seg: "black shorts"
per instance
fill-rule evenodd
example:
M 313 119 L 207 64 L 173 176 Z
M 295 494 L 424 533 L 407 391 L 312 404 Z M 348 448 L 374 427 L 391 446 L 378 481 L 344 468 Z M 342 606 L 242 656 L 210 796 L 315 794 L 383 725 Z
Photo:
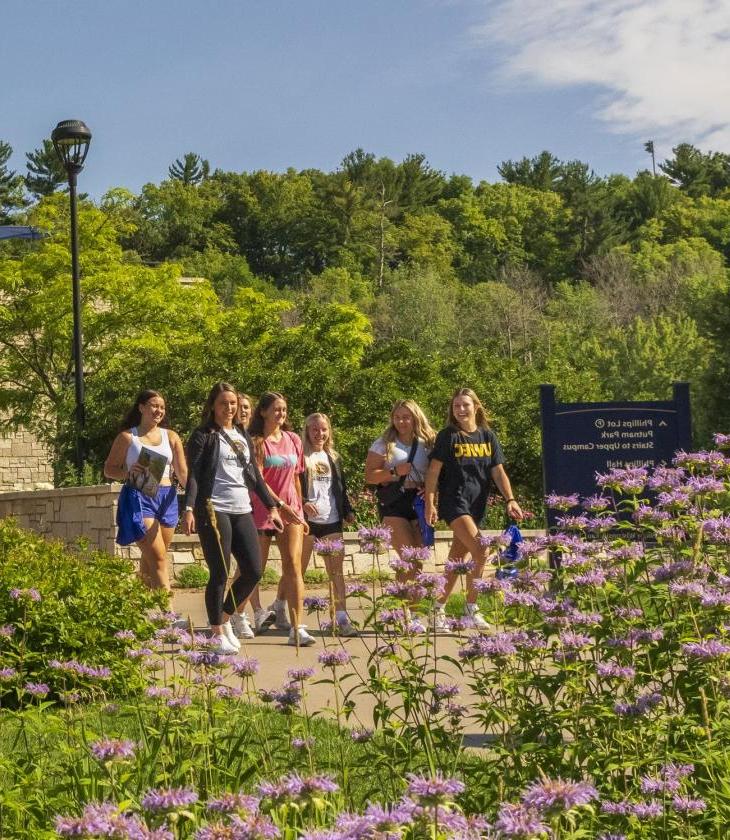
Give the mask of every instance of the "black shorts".
M 309 530 L 309 535 L 317 539 L 325 538 L 334 534 L 342 532 L 342 521 L 338 519 L 334 522 L 325 524 L 320 523 L 308 522 Z
M 466 506 L 460 507 L 439 507 L 438 514 L 439 518 L 450 525 L 453 520 L 462 516 L 470 516 L 479 528 L 485 515 L 486 506 L 477 504 L 470 508 Z
M 387 517 L 391 517 L 402 518 L 411 521 L 418 519 L 417 514 L 413 507 L 413 503 L 417 494 L 416 488 L 405 488 L 395 502 L 387 505 L 378 504 L 378 512 L 381 520 Z

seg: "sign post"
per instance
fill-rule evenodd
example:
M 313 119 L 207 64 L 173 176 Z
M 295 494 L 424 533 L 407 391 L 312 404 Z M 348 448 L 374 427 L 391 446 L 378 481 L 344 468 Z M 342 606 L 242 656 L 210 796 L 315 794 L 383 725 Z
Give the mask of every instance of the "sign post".
M 543 475 L 545 493 L 592 495 L 596 492 L 595 472 L 608 472 L 611 468 L 651 467 L 661 463 L 669 463 L 677 450 L 691 448 L 691 425 L 689 383 L 674 383 L 673 399 L 668 401 L 585 403 L 560 403 L 555 400 L 555 385 L 540 385 L 542 432 Z M 547 511 L 547 528 L 555 527 L 556 511 Z

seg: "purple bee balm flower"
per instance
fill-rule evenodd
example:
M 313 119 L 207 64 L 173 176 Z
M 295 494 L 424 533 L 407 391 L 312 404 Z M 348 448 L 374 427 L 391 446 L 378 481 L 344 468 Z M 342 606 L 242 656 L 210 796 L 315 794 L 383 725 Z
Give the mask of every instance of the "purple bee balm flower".
M 698 798 L 693 798 L 677 795 L 672 798 L 672 806 L 677 812 L 687 814 L 696 814 L 701 813 L 706 810 L 707 806 L 705 800 Z
M 480 635 L 470 638 L 458 651 L 458 656 L 465 661 L 471 661 L 481 658 L 502 658 L 517 654 L 517 648 L 511 636 L 507 632 L 489 636 Z
M 421 572 L 416 577 L 416 583 L 425 589 L 429 597 L 436 598 L 440 597 L 443 593 L 446 585 L 446 580 L 444 576 L 439 574 L 433 573 Z
M 529 840 L 548 833 L 548 826 L 544 823 L 542 818 L 537 812 L 522 804 L 503 803 L 499 809 L 498 816 L 494 825 L 499 837 L 516 838 L 523 838 Z
M 598 793 L 594 786 L 586 781 L 576 782 L 565 781 L 560 778 L 556 779 L 545 779 L 534 782 L 527 787 L 521 798 L 524 804 L 543 813 L 567 811 L 579 806 L 585 805 L 598 797 Z
M 141 804 L 143 809 L 150 812 L 158 812 L 175 810 L 181 808 L 194 804 L 198 799 L 198 794 L 194 790 L 180 787 L 180 788 L 164 788 L 150 790 L 142 797 Z
M 389 558 L 388 564 L 391 569 L 395 571 L 412 572 L 417 565 L 397 555 L 396 556 Z
M 334 649 L 332 650 L 325 650 L 319 653 L 318 658 L 319 663 L 324 667 L 336 668 L 335 667 L 347 664 L 351 661 L 352 657 L 345 649 Z
M 629 620 L 642 618 L 644 614 L 642 609 L 629 607 L 617 607 L 613 609 L 614 615 L 618 618 Z
M 27 588 L 23 589 L 17 588 L 13 588 L 9 590 L 10 598 L 14 600 L 27 600 L 35 602 L 39 602 L 41 598 L 40 594 L 36 588 Z
M 294 683 L 287 683 L 281 689 L 267 690 L 260 690 L 259 695 L 263 701 L 273 703 L 274 707 L 279 711 L 287 713 L 291 713 L 294 709 L 298 707 L 302 699 L 301 689 Z
M 642 492 L 646 483 L 648 476 L 648 471 L 643 468 L 615 468 L 604 474 L 596 473 L 596 482 L 599 486 L 612 489 L 617 492 L 629 495 L 637 495 Z
M 692 775 L 695 770 L 694 764 L 677 764 L 673 762 L 669 762 L 660 768 L 660 776 L 665 779 L 683 779 Z
M 622 666 L 617 663 L 611 662 L 604 663 L 598 662 L 596 665 L 596 671 L 598 675 L 605 678 L 609 678 L 627 680 L 632 680 L 636 677 L 636 672 L 634 668 L 630 666 Z
M 358 538 L 360 542 L 360 547 L 363 552 L 377 554 L 386 552 L 391 547 L 392 533 L 391 529 L 387 527 L 373 527 L 371 528 L 361 528 L 358 532 Z
M 355 729 L 351 730 L 350 735 L 352 741 L 356 743 L 363 743 L 371 740 L 374 734 L 372 730 L 365 728 Z
M 345 545 L 343 540 L 339 539 L 315 539 L 313 545 L 314 551 L 322 556 L 330 556 L 343 553 Z
M 0 628 L 0 638 L 11 638 L 15 632 L 15 628 L 11 625 L 2 625 Z
M 287 679 L 294 681 L 303 681 L 313 677 L 315 673 L 315 669 L 311 667 L 303 667 L 303 666 L 287 670 Z
M 240 793 L 224 793 L 214 799 L 208 801 L 206 805 L 207 810 L 218 813 L 239 813 L 254 814 L 258 812 L 259 806 L 259 798 L 254 796 Z
M 129 759 L 133 757 L 136 749 L 136 745 L 134 741 L 123 739 L 103 739 L 90 744 L 90 751 L 94 758 L 103 762 Z
M 596 840 L 626 840 L 626 835 L 621 833 L 601 832 L 596 838 Z
M 216 694 L 219 699 L 240 699 L 243 693 L 241 688 L 224 685 L 221 685 L 216 688 Z
M 444 566 L 444 569 L 447 574 L 462 575 L 466 575 L 473 571 L 474 567 L 474 563 L 473 560 L 457 559 L 452 560 L 447 560 Z
M 632 515 L 633 521 L 640 525 L 650 527 L 660 527 L 671 519 L 671 515 L 668 511 L 656 509 L 646 505 L 640 505 Z
M 258 673 L 260 665 L 259 661 L 257 659 L 245 657 L 245 658 L 235 659 L 231 664 L 232 671 L 238 676 L 245 678 L 251 677 Z
M 596 494 L 585 498 L 582 503 L 582 507 L 589 512 L 596 513 L 604 511 L 611 507 L 612 503 L 610 499 L 600 494 Z
M 571 631 L 567 631 L 559 634 L 559 641 L 562 646 L 569 649 L 579 649 L 584 648 L 592 644 L 593 641 L 591 637 Z
M 133 641 L 136 637 L 133 631 L 129 630 L 119 630 L 114 634 L 114 638 L 125 641 Z
M 173 693 L 171 688 L 163 686 L 152 685 L 147 687 L 145 690 L 146 695 L 151 698 L 161 698 L 166 699 L 172 696 Z
M 730 516 L 721 516 L 723 517 L 708 518 L 701 523 L 705 540 L 710 543 L 726 545 L 730 544 Z
M 438 683 L 433 686 L 433 695 L 440 700 L 456 697 L 460 693 L 460 689 L 458 685 L 454 684 L 448 684 Z
M 346 593 L 348 597 L 362 597 L 368 595 L 368 588 L 366 584 L 358 582 L 353 583 L 348 583 L 346 587 Z
M 424 546 L 403 546 L 399 552 L 402 559 L 408 561 L 412 564 L 421 564 L 430 560 L 431 556 L 431 548 Z
M 705 639 L 700 642 L 683 644 L 681 647 L 682 652 L 689 657 L 707 661 L 727 656 L 730 652 L 730 645 L 724 643 L 716 639 Z
M 275 840 L 281 836 L 280 831 L 268 817 L 260 814 L 253 814 L 242 816 L 235 814 L 225 824 L 220 822 L 212 823 L 199 827 L 194 836 L 194 840 Z
M 420 805 L 442 805 L 452 802 L 454 798 L 464 791 L 465 787 L 463 782 L 454 778 L 445 778 L 438 772 L 435 776 L 427 777 L 414 774 L 407 774 L 408 783 L 407 794 Z
M 510 545 L 511 539 L 509 536 L 503 533 L 497 534 L 481 534 L 479 538 L 479 542 L 481 546 L 490 550 L 496 550 L 500 551 Z
M 325 597 L 313 596 L 309 596 L 304 598 L 303 604 L 305 609 L 309 612 L 321 611 L 325 611 L 329 609 L 329 599 Z
M 671 594 L 676 597 L 702 598 L 705 594 L 705 587 L 698 581 L 671 581 L 668 588 Z
M 186 695 L 172 698 L 166 701 L 166 706 L 171 709 L 182 708 L 192 705 L 192 698 Z
M 567 511 L 578 506 L 579 504 L 579 494 L 563 495 L 555 493 L 551 493 L 545 496 L 545 506 L 553 510 Z
M 679 779 L 673 778 L 658 778 L 642 775 L 640 785 L 642 793 L 655 796 L 667 793 L 677 793 L 680 788 L 680 783 Z
M 311 749 L 315 745 L 316 741 L 315 737 L 311 737 L 301 738 L 297 737 L 292 739 L 291 744 L 292 748 L 299 751 L 304 750 Z
M 659 507 L 672 512 L 679 512 L 688 508 L 691 503 L 691 495 L 688 487 L 677 487 L 670 491 L 659 493 L 657 497 L 657 503 Z
M 94 837 L 127 838 L 153 838 L 157 840 L 173 840 L 173 834 L 167 830 L 163 833 L 151 832 L 141 823 L 137 817 L 122 815 L 113 803 L 90 803 L 85 806 L 81 817 L 68 817 L 56 816 L 55 821 L 55 828 L 58 835 L 64 837 Z
M 653 708 L 660 704 L 663 696 L 659 693 L 650 691 L 639 695 L 634 703 L 619 702 L 614 705 L 614 712 L 620 716 L 629 717 L 641 717 L 647 714 Z
M 0 668 L 0 679 L 1 681 L 14 679 L 17 675 L 17 672 L 15 668 L 7 666 L 7 667 Z
M 686 487 L 691 494 L 696 495 L 724 493 L 726 489 L 725 484 L 722 480 L 712 476 L 692 476 L 687 480 Z
M 575 530 L 580 531 L 588 528 L 591 520 L 586 515 L 577 515 L 575 516 L 564 516 L 556 518 L 557 525 L 562 528 L 570 531 Z
M 24 687 L 25 691 L 32 696 L 40 698 L 46 696 L 50 691 L 48 684 L 37 682 L 27 682 Z
M 580 587 L 601 587 L 605 585 L 607 580 L 606 572 L 599 568 L 595 568 L 584 573 L 573 577 L 572 580 L 573 584 Z
M 676 454 L 672 462 L 675 466 L 680 467 L 693 472 L 715 472 L 724 468 L 727 466 L 727 460 L 722 453 L 715 451 L 707 451 L 703 450 L 689 453 L 681 451 Z
M 472 581 L 472 586 L 478 594 L 486 594 L 504 590 L 506 583 L 496 578 L 489 578 L 487 579 L 477 579 Z

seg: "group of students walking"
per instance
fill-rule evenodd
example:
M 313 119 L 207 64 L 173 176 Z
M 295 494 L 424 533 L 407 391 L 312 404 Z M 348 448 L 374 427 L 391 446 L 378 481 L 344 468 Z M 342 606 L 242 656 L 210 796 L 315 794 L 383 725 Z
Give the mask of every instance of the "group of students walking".
M 303 622 L 304 575 L 316 539 L 342 540 L 343 525 L 355 522 L 341 460 L 335 449 L 330 419 L 320 412 L 307 416 L 301 438 L 293 432 L 287 418 L 287 401 L 281 393 L 265 392 L 256 403 L 224 381 L 214 384 L 204 405 L 201 422 L 184 447 L 177 433 L 167 428 L 164 398 L 155 390 L 141 391 L 124 420 L 103 468 L 107 478 L 124 482 L 118 505 L 118 542 L 140 546 L 140 576 L 149 587 L 170 589 L 166 555 L 179 519 L 176 482 L 186 490 L 181 526 L 186 535 L 197 531 L 209 574 L 204 601 L 210 627 L 220 653 L 233 654 L 240 648 L 240 639 L 263 633 L 273 626 L 289 632 L 289 645 L 306 646 L 316 643 Z M 522 519 L 522 512 L 512 493 L 499 441 L 488 424 L 485 409 L 472 389 L 460 388 L 451 398 L 446 427 L 436 434 L 420 407 L 413 400 L 398 400 L 391 411 L 387 430 L 370 446 L 365 465 L 365 481 L 378 487 L 378 511 L 382 524 L 390 528 L 395 552 L 423 545 L 422 526 L 445 520 L 453 532 L 450 559 L 471 559 L 466 608 L 476 628 L 487 626 L 478 611 L 473 581 L 482 575 L 488 552 L 478 539 L 492 481 L 505 500 L 509 517 Z M 324 557 L 334 594 L 336 631 L 345 637 L 359 634 L 347 613 L 342 550 Z M 274 539 L 280 552 L 282 572 L 273 605 L 263 607 L 258 586 Z M 148 473 L 150 452 L 165 465 L 153 496 L 139 489 Z M 437 629 L 446 630 L 444 605 L 457 577 L 448 574 L 446 590 L 433 615 Z M 418 565 L 413 563 L 396 573 L 403 582 L 416 576 Z M 238 567 L 229 586 L 230 556 Z M 253 627 L 245 613 L 248 602 L 253 610 Z

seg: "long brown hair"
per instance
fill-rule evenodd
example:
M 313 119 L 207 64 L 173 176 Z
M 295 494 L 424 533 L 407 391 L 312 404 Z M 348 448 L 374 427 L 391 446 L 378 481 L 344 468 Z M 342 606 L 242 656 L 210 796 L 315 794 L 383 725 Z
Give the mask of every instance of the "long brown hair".
M 268 391 L 260 396 L 252 415 L 248 429 L 249 433 L 253 439 L 256 454 L 256 458 L 259 463 L 263 463 L 264 457 L 264 430 L 265 422 L 263 414 L 277 399 L 284 401 L 289 406 L 285 396 L 278 392 Z M 288 414 L 287 418 L 281 427 L 282 431 L 292 431 L 292 427 L 288 419 Z
M 447 420 L 447 424 L 459 431 L 461 428 L 454 414 L 453 407 L 453 403 L 457 397 L 468 397 L 473 401 L 475 409 L 475 419 L 478 428 L 489 429 L 489 418 L 485 409 L 475 392 L 471 388 L 463 387 L 456 390 L 452 395 L 449 405 Z
M 143 389 L 137 396 L 133 404 L 127 412 L 122 421 L 120 427 L 121 430 L 127 430 L 138 426 L 142 419 L 139 405 L 145 405 L 151 398 L 158 397 L 164 401 L 164 397 L 157 391 L 152 389 Z M 160 427 L 169 428 L 169 422 L 167 414 L 167 410 L 165 410 L 165 414 L 159 424 Z
M 202 415 L 202 425 L 207 426 L 215 424 L 214 415 L 214 404 L 218 396 L 223 393 L 232 393 L 237 396 L 237 392 L 234 386 L 229 383 L 223 381 L 219 381 L 213 385 L 209 393 L 203 408 Z

